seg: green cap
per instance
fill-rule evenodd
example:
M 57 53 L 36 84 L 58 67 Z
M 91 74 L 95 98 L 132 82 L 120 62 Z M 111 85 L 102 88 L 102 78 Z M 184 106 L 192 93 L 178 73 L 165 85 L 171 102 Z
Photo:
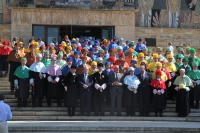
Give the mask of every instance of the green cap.
M 198 66 L 198 62 L 194 62 L 196 61 L 192 62 L 192 66 Z
M 160 47 L 156 47 L 158 48 L 155 50 L 159 51 L 163 51 L 164 50 Z
M 196 53 L 196 49 L 192 48 L 190 49 L 190 53 Z
M 148 48 L 148 53 L 152 53 L 152 49 Z
M 101 49 L 97 51 L 100 53 L 104 53 L 104 51 L 105 50 Z
M 50 54 L 48 50 L 44 52 L 44 55 L 49 55 Z
M 189 51 L 190 51 L 191 47 L 186 47 L 186 50 Z
M 168 46 L 166 49 L 166 52 L 171 51 L 171 50 Z
M 22 59 L 21 57 L 21 62 L 26 62 L 27 60 L 27 59 L 23 57 Z
M 182 60 L 183 56 L 182 54 L 176 54 L 175 58 L 178 59 L 176 58 L 181 58 Z
M 134 42 L 132 42 L 129 44 L 129 48 L 131 46 L 135 46 Z
M 63 56 L 63 52 L 60 52 L 59 51 L 58 56 Z
M 182 62 L 189 62 L 188 58 L 186 57 L 184 58 L 183 58 Z
M 182 51 L 184 51 L 182 47 L 178 47 L 177 50 L 178 51 L 184 52 Z

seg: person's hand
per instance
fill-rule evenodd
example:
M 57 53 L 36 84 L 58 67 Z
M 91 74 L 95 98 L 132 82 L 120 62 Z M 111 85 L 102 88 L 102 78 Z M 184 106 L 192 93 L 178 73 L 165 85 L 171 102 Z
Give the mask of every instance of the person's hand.
M 15 88 L 18 89 L 18 85 L 15 85 Z
M 66 92 L 67 90 L 67 86 L 64 86 L 65 90 Z
M 194 80 L 193 83 L 196 87 L 197 83 L 196 80 L 195 82 Z
M 104 89 L 100 86 L 99 89 L 100 90 Z
M 89 87 L 86 85 L 83 86 L 85 90 L 86 89 Z
M 113 81 L 113 85 L 117 85 L 116 82 L 117 84 L 116 80 L 114 83 Z
M 30 84 L 33 86 L 34 86 L 34 83 Z
M 133 86 L 131 89 L 134 93 L 135 90 Z
M 179 87 L 175 87 L 175 90 L 178 91 L 179 89 Z
M 157 92 L 158 95 L 162 95 L 161 94 L 160 90 L 159 92 Z

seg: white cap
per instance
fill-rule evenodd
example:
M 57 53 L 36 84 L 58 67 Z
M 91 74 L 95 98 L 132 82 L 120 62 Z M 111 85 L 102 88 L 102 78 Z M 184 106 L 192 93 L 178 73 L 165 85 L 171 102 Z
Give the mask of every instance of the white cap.
M 54 43 L 50 43 L 50 46 L 55 46 Z
M 121 38 L 119 39 L 123 41 L 125 39 Z
M 39 53 L 35 56 L 38 58 L 42 58 L 42 54 Z
M 122 46 L 118 46 L 118 50 L 122 50 L 124 48 Z
M 96 60 L 97 62 L 102 61 L 103 61 L 102 57 L 98 57 Z
M 132 70 L 133 72 L 134 70 L 134 68 L 133 67 L 129 67 L 128 72 Z

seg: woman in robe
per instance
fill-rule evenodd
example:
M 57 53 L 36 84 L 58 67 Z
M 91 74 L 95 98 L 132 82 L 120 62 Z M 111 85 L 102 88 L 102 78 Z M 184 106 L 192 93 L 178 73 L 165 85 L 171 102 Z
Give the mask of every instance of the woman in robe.
M 134 68 L 132 67 L 131 66 L 128 70 L 128 75 L 124 78 L 125 90 L 125 95 L 124 99 L 125 97 L 124 101 L 126 108 L 126 115 L 129 116 L 135 116 L 135 109 L 137 102 L 137 90 L 140 83 L 139 79 L 134 75 Z

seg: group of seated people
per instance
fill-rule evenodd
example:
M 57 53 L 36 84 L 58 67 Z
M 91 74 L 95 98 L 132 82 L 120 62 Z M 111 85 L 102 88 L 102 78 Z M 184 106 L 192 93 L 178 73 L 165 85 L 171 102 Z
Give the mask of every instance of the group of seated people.
M 110 114 L 112 117 L 115 113 L 115 105 L 117 105 L 117 115 L 121 117 L 121 108 L 126 107 L 126 116 L 134 116 L 138 105 L 140 116 L 149 116 L 150 108 L 154 109 L 156 118 L 158 115 L 162 117 L 168 99 L 172 100 L 176 99 L 176 111 L 180 117 L 186 117 L 190 111 L 190 108 L 194 108 L 199 109 L 200 89 L 200 73 L 199 68 L 200 64 L 200 60 L 196 55 L 196 49 L 188 47 L 184 50 L 180 46 L 177 50 L 177 54 L 174 55 L 171 42 L 163 54 L 163 48 L 157 47 L 154 53 L 147 47 L 142 38 L 139 38 L 137 43 L 127 40 L 125 44 L 122 38 L 118 39 L 115 35 L 110 43 L 100 42 L 97 40 L 93 41 L 93 46 L 87 38 L 78 45 L 76 41 L 67 39 L 62 41 L 57 47 L 52 44 L 49 48 L 43 45 L 39 47 L 37 41 L 32 40 L 29 45 L 28 49 L 22 48 L 22 42 L 16 42 L 13 51 L 8 45 L 8 41 L 3 41 L 3 45 L 0 47 L 1 69 L 7 72 L 8 63 L 10 67 L 9 79 L 11 91 L 15 91 L 15 95 L 18 99 L 17 107 L 28 107 L 27 100 L 31 91 L 32 107 L 42 107 L 43 103 L 42 101 L 45 96 L 49 108 L 52 99 L 56 99 L 58 108 L 61 106 L 62 99 L 64 99 L 64 104 L 67 108 L 69 116 L 75 116 L 76 108 L 78 105 L 78 99 L 80 99 L 80 114 L 84 117 L 86 108 L 86 115 L 90 117 L 91 111 L 94 111 L 96 116 L 104 116 L 106 106 L 110 105 Z

